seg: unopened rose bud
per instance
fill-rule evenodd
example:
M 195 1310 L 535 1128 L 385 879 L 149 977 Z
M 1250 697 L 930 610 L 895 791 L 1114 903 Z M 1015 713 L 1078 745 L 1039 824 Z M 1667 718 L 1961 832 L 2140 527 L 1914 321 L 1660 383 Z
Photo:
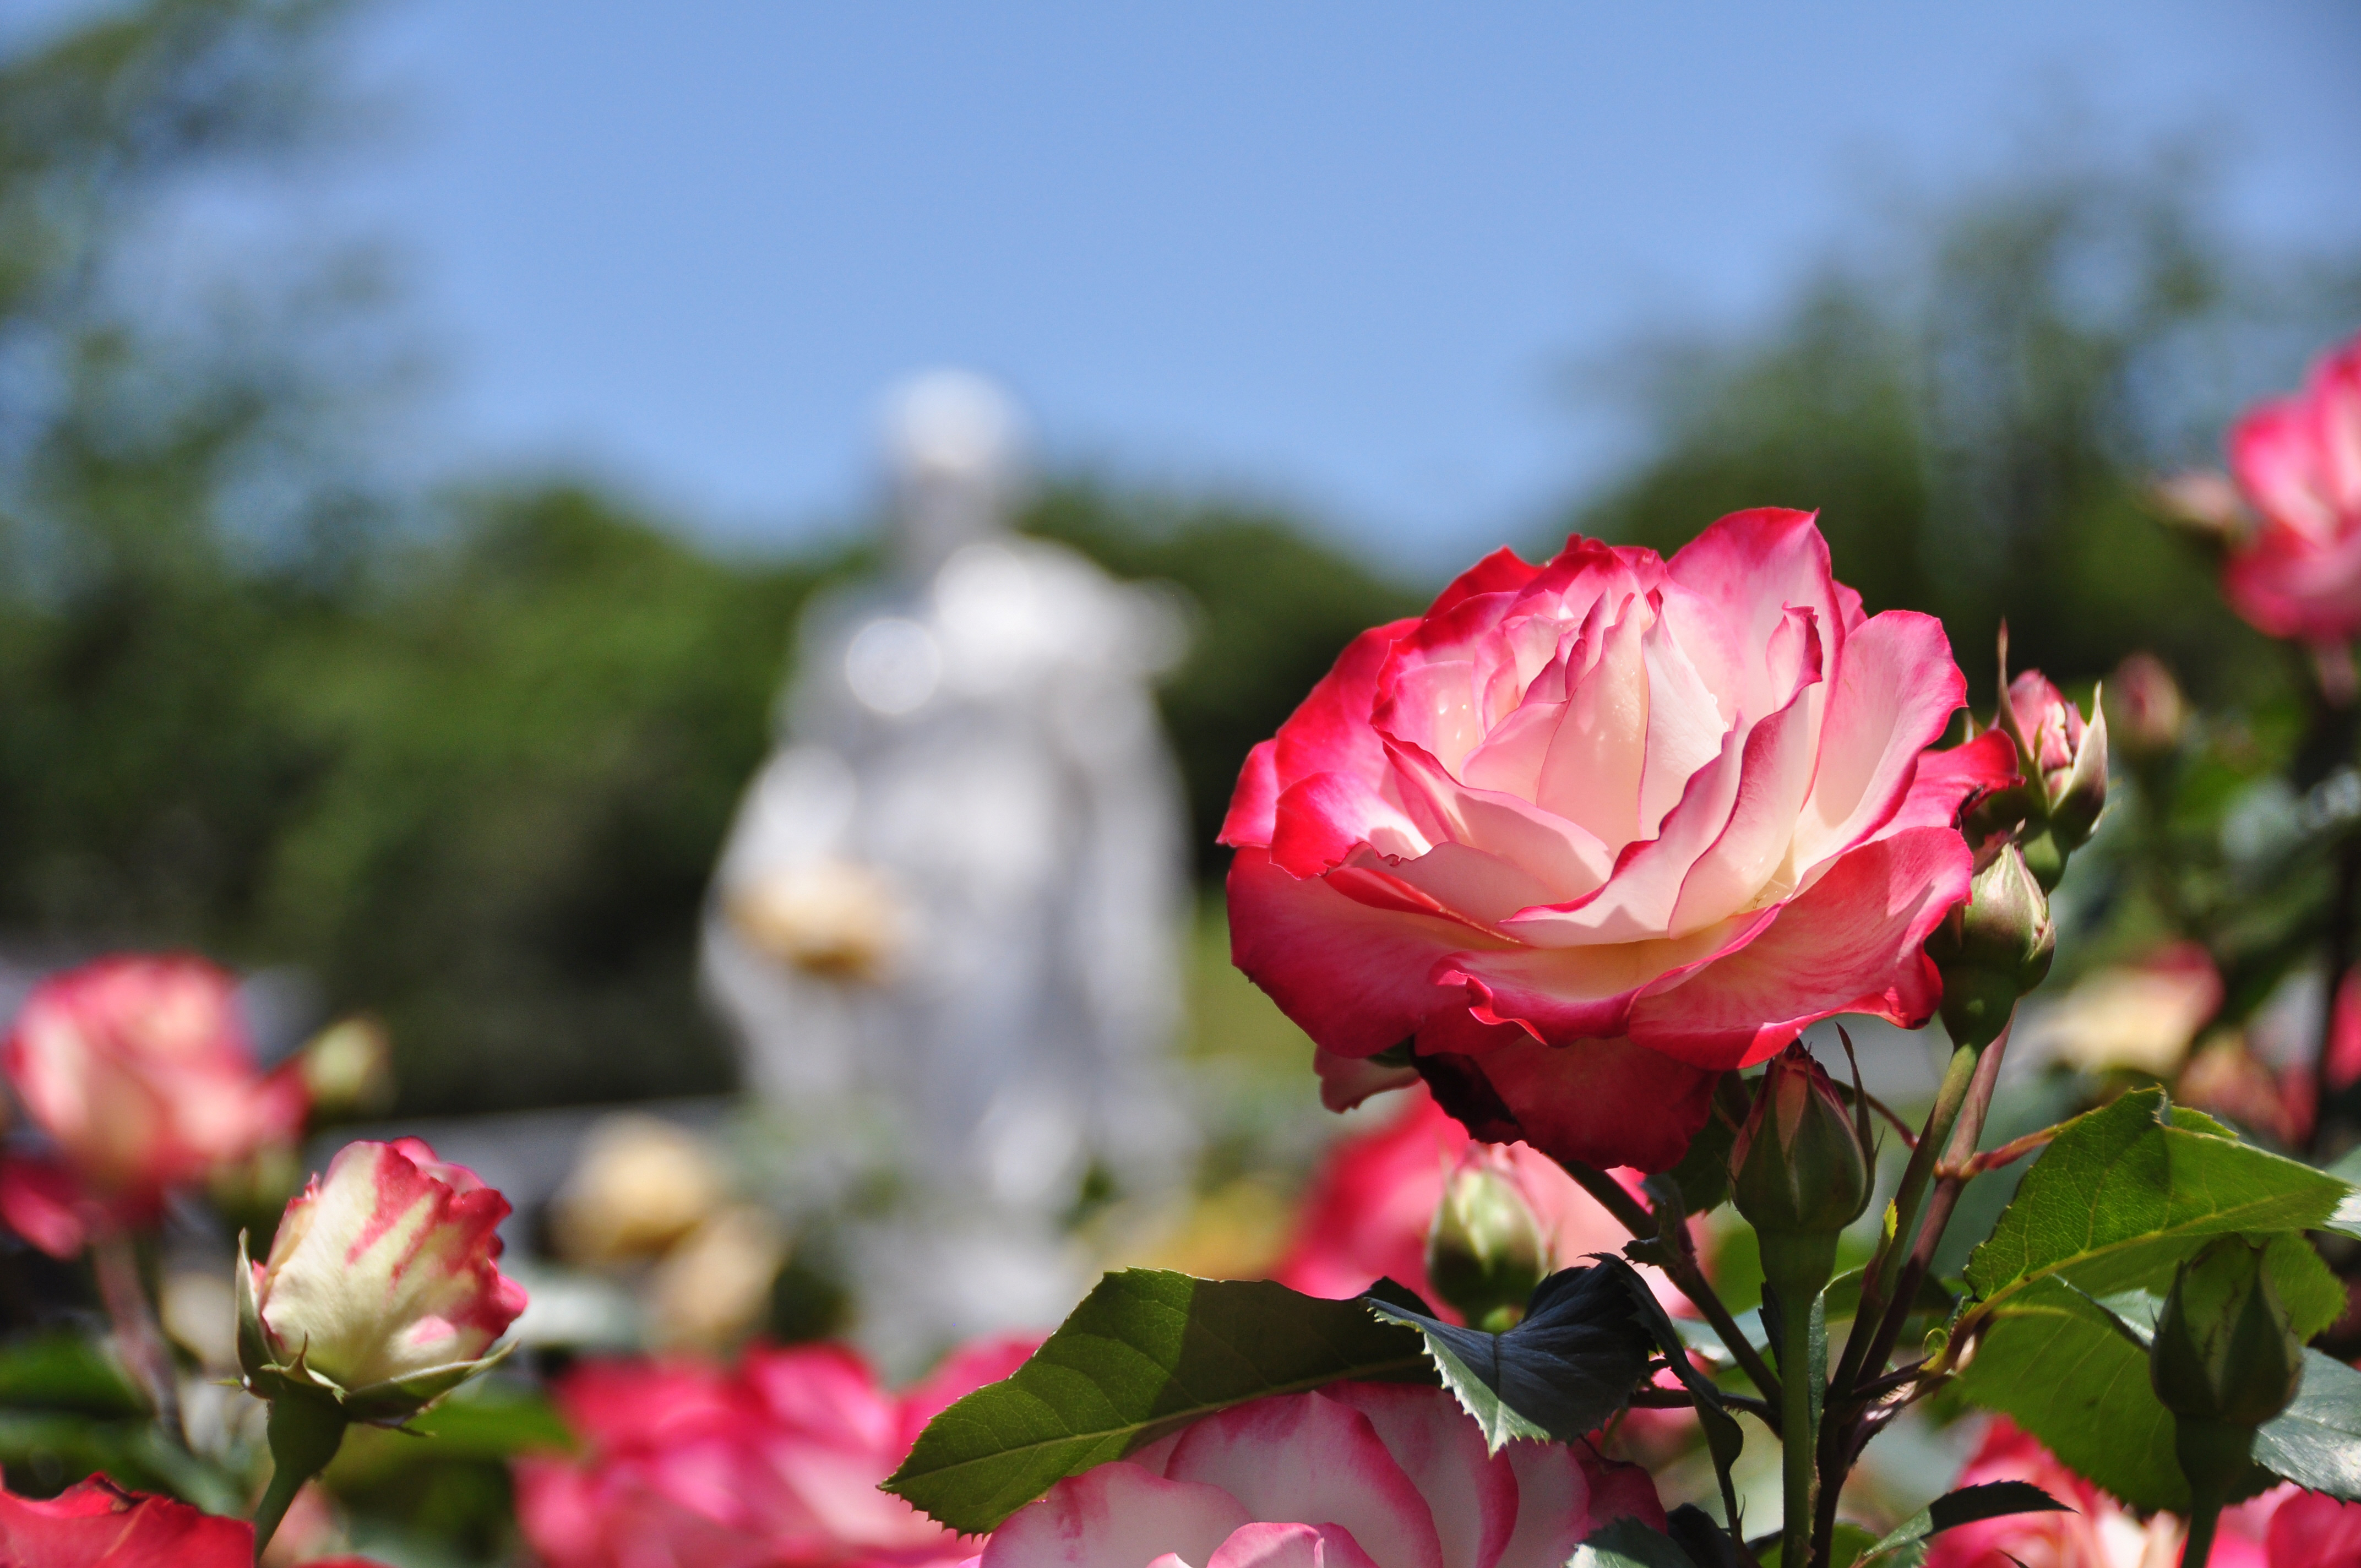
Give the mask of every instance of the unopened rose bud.
M 334 1023 L 305 1046 L 300 1058 L 300 1071 L 316 1113 L 334 1117 L 382 1111 L 390 1103 L 393 1093 L 390 1040 L 383 1025 L 373 1018 L 356 1016 Z
M 2195 1500 L 2216 1505 L 2238 1488 L 2249 1474 L 2254 1431 L 2290 1405 L 2301 1383 L 2303 1347 L 2269 1276 L 2267 1247 L 2228 1234 L 2213 1240 L 2180 1266 L 2158 1320 L 2150 1351 L 2151 1381 L 2158 1397 L 2175 1417 L 2176 1453 Z
M 1765 1274 L 1784 1299 L 1816 1295 L 1831 1273 L 1839 1234 L 1864 1212 L 1872 1192 L 1873 1174 L 1864 1104 L 1849 1109 L 1829 1077 L 1799 1041 L 1771 1060 L 1757 1085 L 1754 1102 L 1734 1140 L 1730 1157 L 1732 1200 L 1759 1234 Z
M 247 1266 L 242 1283 L 240 1360 L 250 1391 L 273 1398 L 291 1387 L 330 1395 L 348 1419 L 399 1422 L 492 1363 L 486 1354 L 526 1304 L 523 1288 L 500 1273 L 498 1224 L 511 1211 L 506 1200 L 463 1167 L 438 1162 L 424 1142 L 350 1144 L 287 1208 L 265 1263 Z
M 1937 965 L 1944 982 L 1940 1016 L 1956 1045 L 1988 1045 L 2007 1022 L 2019 997 L 2037 986 L 2048 970 L 2055 948 L 2055 930 L 2046 894 L 2016 844 L 2004 842 L 1987 849 L 1988 861 L 1972 877 L 1969 902 L 1952 909 L 1927 943 L 1927 954 Z
M 2267 1249 L 2233 1234 L 2215 1239 L 2180 1266 L 2158 1322 L 2150 1358 L 2152 1381 L 2160 1401 L 2178 1417 L 2252 1429 L 2275 1418 L 2291 1402 L 2301 1383 L 2303 1348 L 2267 1268 Z
M 2120 663 L 2107 689 L 2116 718 L 2112 728 L 2129 761 L 2142 764 L 2169 756 L 2179 749 L 2187 725 L 2187 701 L 2169 670 L 2159 659 L 2147 652 L 2134 652 Z
M 2103 710 L 2095 699 L 2090 722 L 2039 671 L 2027 670 L 2004 685 L 1996 721 L 2015 741 L 2031 797 L 2023 839 L 2026 861 L 2045 890 L 2056 886 L 2070 855 L 2088 841 L 2104 807 L 2107 791 L 2107 734 Z M 2001 641 L 2004 678 L 2005 674 L 2005 628 Z
M 1499 1332 L 1515 1323 L 1532 1292 L 1550 1271 L 1549 1247 L 1528 1200 L 1511 1172 L 1481 1149 L 1472 1149 L 1449 1179 L 1429 1230 L 1425 1255 L 1428 1276 L 1438 1295 L 1476 1326 Z

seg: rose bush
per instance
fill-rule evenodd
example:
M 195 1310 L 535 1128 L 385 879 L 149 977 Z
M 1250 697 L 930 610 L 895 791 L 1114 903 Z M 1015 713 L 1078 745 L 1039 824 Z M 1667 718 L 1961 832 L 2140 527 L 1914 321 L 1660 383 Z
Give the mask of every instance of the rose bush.
M 1938 621 L 1902 610 L 1872 616 L 1830 574 L 1827 548 L 1808 513 L 1763 510 L 1724 517 L 1672 558 L 1578 538 L 1544 566 L 1497 552 L 1450 585 L 1424 615 L 1362 633 L 1277 735 L 1249 755 L 1224 826 L 1235 959 L 1319 1046 L 1325 1098 L 1340 1107 L 1418 1072 L 1478 1135 L 1607 1166 L 1665 1168 L 1704 1120 L 1715 1074 L 1765 1058 L 1817 1018 L 1860 1011 L 1915 1025 L 1934 1011 L 1940 985 L 1921 944 L 1969 886 L 1971 854 L 1955 824 L 1965 798 L 2015 776 L 2005 737 L 1929 756 L 1965 691 Z
M 1213 1415 L 1127 1457 L 1061 1481 L 1001 1526 L 983 1552 L 981 1568 L 1559 1568 L 1589 1533 L 1621 1517 L 1662 1527 L 1664 1512 L 1644 1471 L 1603 1461 L 1585 1446 L 1514 1442 L 1488 1457 L 1477 1427 L 1441 1388 L 1342 1382 L 1312 1393 L 1268 1398 Z
M 2239 490 L 2255 515 L 2251 525 L 2234 537 L 2224 569 L 2224 594 L 2240 615 L 2267 634 L 2332 647 L 2346 643 L 2361 628 L 2361 338 L 2356 338 L 2315 365 L 2301 392 L 2259 404 L 2232 429 L 2228 440 L 2230 462 Z
M 166 1193 L 299 1132 L 309 1102 L 301 1079 L 293 1070 L 260 1074 L 239 1013 L 232 977 L 199 958 L 117 956 L 46 980 L 28 995 L 0 1052 L 0 1067 L 29 1119 L 57 1144 L 58 1160 L 11 1159 L 0 1169 L 0 1214 L 26 1239 L 60 1256 L 81 1250 L 93 1227 L 141 1224 L 156 1217 Z
M 265 1262 L 251 1266 L 250 1314 L 241 1351 L 250 1384 L 268 1394 L 284 1369 L 301 1365 L 297 1382 L 330 1388 L 362 1419 L 400 1419 L 470 1375 L 527 1303 L 523 1288 L 500 1273 L 498 1224 L 511 1212 L 507 1201 L 466 1168 L 438 1161 L 423 1140 L 349 1144 L 288 1206 Z
M 993 1340 L 957 1352 L 931 1376 L 899 1397 L 884 1391 L 856 1353 L 832 1344 L 750 1352 L 735 1371 L 692 1360 L 590 1362 L 572 1371 L 556 1386 L 555 1399 L 586 1449 L 578 1459 L 529 1458 L 516 1462 L 519 1518 L 527 1540 L 549 1568 L 640 1568 L 653 1564 L 697 1564 L 701 1568 L 760 1568 L 779 1563 L 912 1565 L 955 1563 L 972 1556 L 978 1544 L 934 1524 L 900 1499 L 878 1490 L 928 1420 L 961 1395 L 1011 1374 L 1034 1346 L 1030 1340 Z

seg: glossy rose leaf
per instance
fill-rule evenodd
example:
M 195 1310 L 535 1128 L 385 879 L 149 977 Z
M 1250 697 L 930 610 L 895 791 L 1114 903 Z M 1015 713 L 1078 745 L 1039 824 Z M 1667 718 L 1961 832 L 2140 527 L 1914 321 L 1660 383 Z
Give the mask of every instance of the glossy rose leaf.
M 1622 1409 L 1643 1377 L 1657 1339 L 1637 1301 L 1647 1294 L 1643 1282 L 1634 1290 L 1622 1276 L 1637 1274 L 1621 1260 L 1605 1256 L 1592 1266 L 1559 1271 L 1534 1290 L 1523 1321 L 1499 1334 L 1448 1324 L 1420 1310 L 1373 1295 L 1363 1299 L 1374 1315 L 1419 1331 L 1437 1373 L 1482 1430 L 1489 1451 L 1514 1439 L 1576 1442 Z
M 2137 1091 L 2068 1124 L 2031 1168 L 1989 1237 L 1970 1258 L 1965 1277 L 1978 1300 L 1971 1318 L 2003 1310 L 2014 1296 L 2053 1276 L 2099 1298 L 2149 1285 L 2213 1235 L 2316 1229 L 2335 1212 L 2352 1189 L 2332 1175 L 2240 1142 L 2210 1117 L 2169 1104 L 2161 1089 Z
M 2053 1277 L 2013 1295 L 2005 1309 L 1992 1315 L 1958 1386 L 1971 1403 L 2007 1414 L 2078 1473 L 2139 1509 L 2187 1509 L 2186 1484 L 2174 1455 L 2173 1419 L 2152 1392 L 2145 1347 L 2171 1272 L 2169 1266 L 2148 1287 L 2096 1299 Z M 2262 1430 L 2256 1458 L 2276 1471 L 2279 1463 L 2263 1451 L 2282 1437 L 2290 1451 L 2285 1461 L 2310 1473 L 2334 1473 L 2338 1420 L 2361 1431 L 2361 1405 L 2341 1414 L 2331 1391 L 2307 1403 L 2316 1382 L 2308 1358 L 2305 1389 L 2292 1409 Z M 2317 1332 L 2341 1311 L 2344 1292 L 2302 1236 L 2288 1232 L 2274 1239 L 2268 1266 L 2302 1333 Z M 2361 1445 L 2342 1463 L 2361 1467 Z M 2269 1484 L 2259 1470 L 2250 1490 Z
M 1105 1276 L 1067 1320 L 1012 1376 L 966 1395 L 931 1420 L 885 1486 L 942 1523 L 968 1533 L 987 1531 L 1063 1478 L 1114 1460 L 1214 1411 L 1270 1395 L 1301 1392 L 1343 1380 L 1433 1382 L 1434 1376 L 1417 1332 L 1375 1319 L 1358 1301 L 1317 1299 L 1268 1281 L 1216 1281 L 1159 1270 L 1133 1269 Z
M 2361 1372 L 2315 1350 L 2305 1351 L 2302 1384 L 2290 1407 L 2257 1431 L 2254 1453 L 2257 1462 L 2283 1479 L 2348 1502 L 2361 1501 Z
M 1584 1541 L 1568 1563 L 1567 1568 L 1715 1568 L 1715 1564 L 1700 1563 L 1674 1537 L 1633 1519 L 1616 1519 Z

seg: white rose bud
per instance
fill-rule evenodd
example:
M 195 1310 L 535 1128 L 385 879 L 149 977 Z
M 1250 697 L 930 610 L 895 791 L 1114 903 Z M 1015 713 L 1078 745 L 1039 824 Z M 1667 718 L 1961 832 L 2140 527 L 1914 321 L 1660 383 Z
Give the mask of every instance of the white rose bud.
M 523 1288 L 500 1273 L 498 1224 L 511 1211 L 505 1199 L 465 1168 L 439 1162 L 423 1141 L 350 1144 L 287 1208 L 266 1261 L 258 1266 L 240 1255 L 238 1352 L 247 1390 L 272 1402 L 269 1433 L 276 1473 L 257 1519 L 258 1539 L 267 1541 L 298 1486 L 333 1459 L 348 1422 L 399 1423 L 500 1358 L 491 1348 L 527 1303 Z

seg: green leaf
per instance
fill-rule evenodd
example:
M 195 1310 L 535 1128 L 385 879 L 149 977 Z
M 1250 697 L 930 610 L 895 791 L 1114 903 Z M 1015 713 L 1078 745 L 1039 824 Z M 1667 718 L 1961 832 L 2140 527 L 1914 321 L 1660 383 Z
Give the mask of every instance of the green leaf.
M 2169 1268 L 2147 1286 L 2098 1299 L 2055 1275 L 2013 1294 L 2004 1307 L 1986 1319 L 1981 1341 L 1960 1379 L 1960 1389 L 1972 1403 L 2008 1414 L 2076 1471 L 2138 1508 L 2186 1511 L 2190 1497 L 2174 1453 L 2172 1419 L 2152 1392 L 2146 1347 L 2171 1276 Z M 2300 1234 L 2274 1236 L 2266 1263 L 2300 1332 L 2308 1336 L 2333 1322 L 2344 1305 L 2343 1288 Z M 2307 1451 L 2316 1455 L 2330 1438 L 2314 1433 Z M 2306 1391 L 2314 1382 L 2307 1357 Z
M 1665 1531 L 1697 1568 L 1741 1568 L 1744 1559 L 1730 1533 L 1696 1504 L 1683 1504 L 1668 1511 Z
M 173 1495 L 213 1513 L 234 1514 L 243 1511 L 249 1500 L 243 1480 L 165 1437 L 159 1424 L 145 1414 L 136 1419 L 95 1419 L 82 1414 L 53 1410 L 0 1409 L 0 1462 L 11 1466 L 38 1466 L 71 1479 L 102 1472 L 131 1489 Z
M 985 1532 L 1062 1478 L 1120 1457 L 1195 1420 L 1249 1399 L 1311 1389 L 1341 1379 L 1433 1382 L 1433 1374 L 1418 1332 L 1376 1320 L 1361 1302 L 1315 1299 L 1267 1281 L 1205 1281 L 1172 1272 L 1137 1269 L 1107 1275 L 1016 1375 L 961 1398 L 931 1421 L 885 1486 L 953 1530 Z
M 1940 1497 L 1881 1539 L 1855 1560 L 1854 1568 L 1918 1568 L 1925 1561 L 1932 1536 L 1964 1524 L 2026 1512 L 2073 1510 L 2038 1487 L 2024 1481 L 2002 1481 L 1960 1488 Z
M 96 1416 L 145 1417 L 148 1413 L 147 1399 L 120 1362 L 100 1343 L 71 1332 L 60 1332 L 11 1340 L 0 1344 L 0 1407 L 74 1411 Z
M 1646 1289 L 1628 1262 L 1603 1255 L 1597 1264 L 1556 1272 L 1535 1288 L 1522 1321 L 1499 1334 L 1444 1323 L 1431 1314 L 1369 1297 L 1364 1300 L 1379 1319 L 1418 1331 L 1444 1383 L 1479 1425 L 1492 1452 L 1512 1439 L 1576 1442 L 1622 1409 L 1644 1375 L 1654 1342 L 1624 1277 Z
M 2161 1089 L 2133 1091 L 2068 1124 L 2033 1166 L 1991 1235 L 1969 1259 L 1966 1282 L 1981 1300 L 1970 1315 L 1997 1310 L 2011 1296 L 2055 1275 L 2098 1298 L 2148 1285 L 2214 1234 L 2314 1229 L 2334 1213 L 2351 1190 L 2335 1177 L 2236 1141 L 2208 1117 L 2169 1106 Z
M 1565 1568 L 1703 1568 L 1673 1538 L 1632 1518 L 1616 1519 L 1584 1541 L 1568 1561 Z
M 434 1449 L 447 1457 L 502 1460 L 522 1453 L 572 1450 L 576 1445 L 576 1437 L 546 1397 L 530 1384 L 489 1377 L 468 1384 L 407 1423 L 411 1431 L 435 1439 Z
M 2306 1350 L 2301 1387 L 2290 1408 L 2257 1431 L 2255 1460 L 2279 1476 L 2345 1501 L 2361 1501 L 2361 1372 L 2317 1351 Z

